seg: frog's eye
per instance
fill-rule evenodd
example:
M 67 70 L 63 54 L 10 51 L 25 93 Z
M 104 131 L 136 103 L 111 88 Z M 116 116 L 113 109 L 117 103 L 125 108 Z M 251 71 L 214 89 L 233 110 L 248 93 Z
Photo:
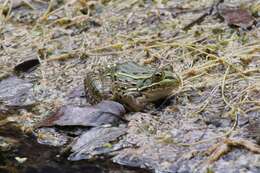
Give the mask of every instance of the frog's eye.
M 157 71 L 159 72 L 155 72 L 152 77 L 152 81 L 155 82 L 157 82 L 163 80 L 165 76 L 165 73 L 162 71 Z

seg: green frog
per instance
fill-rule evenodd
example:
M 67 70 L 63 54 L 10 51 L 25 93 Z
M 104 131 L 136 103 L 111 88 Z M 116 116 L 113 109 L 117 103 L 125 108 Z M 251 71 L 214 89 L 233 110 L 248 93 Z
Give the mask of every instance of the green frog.
M 103 69 L 98 72 L 91 72 L 87 73 L 85 80 L 85 88 L 88 92 L 91 97 L 92 103 L 96 103 L 102 100 L 114 100 L 119 102 L 123 104 L 128 110 L 133 111 L 141 111 L 147 105 L 158 100 L 163 99 L 172 94 L 174 90 L 177 90 L 180 85 L 180 80 L 178 76 L 174 73 L 172 69 L 167 66 L 159 69 L 146 66 L 142 66 L 134 62 L 124 62 L 126 63 L 115 64 L 114 66 Z

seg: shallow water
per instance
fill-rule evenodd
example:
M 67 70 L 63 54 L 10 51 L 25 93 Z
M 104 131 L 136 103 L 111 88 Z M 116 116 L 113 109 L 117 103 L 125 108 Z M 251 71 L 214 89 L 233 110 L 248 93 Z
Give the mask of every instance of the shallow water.
M 141 169 L 136 169 L 124 167 L 111 163 L 113 162 L 103 160 L 95 161 L 81 161 L 73 162 L 69 161 L 65 158 L 59 156 L 59 149 L 57 148 L 39 144 L 36 141 L 32 136 L 27 136 L 23 134 L 14 128 L 0 127 L 0 136 L 7 137 L 17 140 L 19 142 L 19 146 L 15 147 L 15 149 L 5 153 L 4 152 L 0 153 L 0 173 L 147 173 L 149 172 Z M 18 163 L 15 157 L 28 158 L 24 163 Z

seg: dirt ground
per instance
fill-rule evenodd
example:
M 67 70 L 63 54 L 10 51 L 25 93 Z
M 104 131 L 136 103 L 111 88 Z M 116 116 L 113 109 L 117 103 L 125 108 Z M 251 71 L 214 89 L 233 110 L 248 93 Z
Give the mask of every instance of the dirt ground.
M 0 104 L 0 126 L 4 124 L 14 124 L 25 133 L 34 133 L 34 126 L 63 105 L 88 105 L 85 98 L 83 81 L 87 73 L 97 66 L 105 66 L 121 62 L 134 61 L 140 64 L 155 67 L 170 64 L 182 80 L 181 86 L 173 95 L 162 109 L 155 109 L 143 112 L 129 113 L 125 116 L 128 121 L 126 134 L 120 143 L 132 145 L 116 152 L 112 159 L 116 163 L 129 166 L 145 168 L 158 173 L 193 172 L 230 172 L 234 173 L 245 172 L 255 173 L 260 172 L 260 30 L 260 2 L 256 0 L 236 0 L 228 1 L 206 0 L 101 0 L 97 1 L 81 0 L 0 0 Z M 16 76 L 17 85 L 22 83 L 18 80 L 24 80 L 22 92 L 26 90 L 25 96 L 16 95 L 17 99 L 12 98 L 12 92 L 19 91 L 12 85 L 8 90 L 1 87 L 1 82 L 11 77 Z M 32 70 L 28 70 L 28 66 L 21 64 L 30 60 L 35 60 L 39 65 Z M 225 11 L 239 8 L 231 14 Z

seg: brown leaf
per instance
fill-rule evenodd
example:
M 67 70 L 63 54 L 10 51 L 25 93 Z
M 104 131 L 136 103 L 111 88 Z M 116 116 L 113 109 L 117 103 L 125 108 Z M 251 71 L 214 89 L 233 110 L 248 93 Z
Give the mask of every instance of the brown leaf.
M 22 62 L 18 64 L 14 67 L 14 70 L 18 72 L 25 72 L 32 71 L 34 69 L 36 69 L 34 68 L 40 64 L 40 63 L 38 59 L 29 59 L 27 60 Z
M 220 9 L 220 14 L 229 25 L 234 26 L 240 27 L 246 29 L 252 26 L 255 20 L 254 18 L 248 10 L 242 9 L 237 9 L 229 8 L 231 9 L 226 8 L 221 10 Z
M 38 127 L 49 126 L 55 126 L 53 125 L 62 126 L 85 126 L 89 127 L 96 126 L 100 126 L 106 124 L 111 124 L 119 122 L 123 115 L 124 115 L 125 111 L 124 107 L 119 103 L 112 101 L 103 101 L 98 104 L 94 106 L 86 106 L 82 107 L 70 105 L 67 105 L 62 107 L 54 114 L 42 122 Z

